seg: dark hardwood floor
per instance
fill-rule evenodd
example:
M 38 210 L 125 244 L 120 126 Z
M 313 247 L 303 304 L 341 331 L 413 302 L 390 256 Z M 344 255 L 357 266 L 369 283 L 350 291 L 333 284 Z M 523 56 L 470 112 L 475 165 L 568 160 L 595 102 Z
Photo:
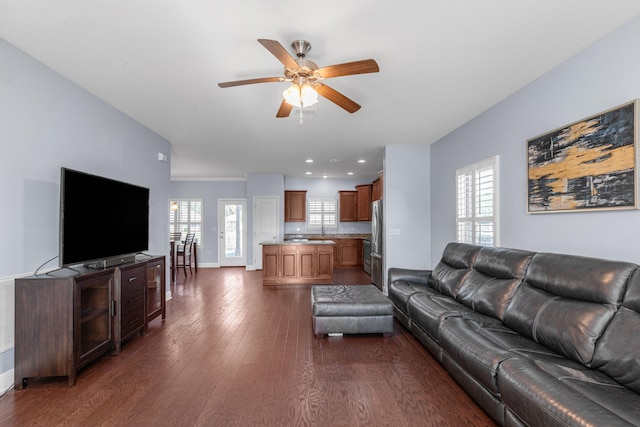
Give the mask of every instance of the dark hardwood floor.
M 10 390 L 0 400 L 0 426 L 398 426 L 494 426 L 493 422 L 449 376 L 439 363 L 397 322 L 392 336 L 364 335 L 315 339 L 311 329 L 310 286 L 262 287 L 260 271 L 246 271 L 242 268 L 203 269 L 185 279 L 182 274 L 172 287 L 173 299 L 167 303 L 167 319 L 163 323 L 159 317 L 150 323 L 149 332 L 126 343 L 119 357 L 104 356 L 81 371 L 74 387 L 68 387 L 66 378 L 31 379 L 26 390 Z M 364 272 L 336 270 L 335 284 L 365 284 L 370 280 Z

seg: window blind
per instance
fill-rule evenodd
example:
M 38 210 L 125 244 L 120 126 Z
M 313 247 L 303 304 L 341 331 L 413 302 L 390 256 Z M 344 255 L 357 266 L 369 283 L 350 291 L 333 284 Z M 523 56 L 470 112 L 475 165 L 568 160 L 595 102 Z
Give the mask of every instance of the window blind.
M 338 221 L 337 214 L 338 211 L 337 200 L 333 199 L 308 199 L 308 229 L 320 229 L 324 227 L 326 229 L 333 229 L 337 228 Z
M 197 241 L 198 245 L 202 245 L 202 200 L 172 200 L 171 203 L 176 202 L 178 205 L 178 210 L 169 210 L 169 219 L 170 223 L 169 228 L 170 233 L 181 231 L 183 235 L 183 240 L 187 233 L 195 233 L 195 237 Z
M 497 177 L 498 171 L 498 156 L 466 167 L 456 171 L 456 233 L 458 242 L 469 243 L 487 246 L 498 246 L 498 240 L 498 181 Z

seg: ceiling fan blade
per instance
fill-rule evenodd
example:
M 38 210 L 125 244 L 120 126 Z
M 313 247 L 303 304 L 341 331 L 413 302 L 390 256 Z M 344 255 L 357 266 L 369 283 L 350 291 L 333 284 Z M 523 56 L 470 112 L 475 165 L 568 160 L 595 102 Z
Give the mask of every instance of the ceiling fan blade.
M 264 46 L 268 50 L 287 68 L 293 69 L 295 70 L 299 68 L 299 66 L 295 59 L 289 54 L 286 50 L 278 41 L 266 39 L 258 39 L 258 42 Z
M 259 78 L 235 81 L 218 83 L 218 87 L 224 88 L 236 86 L 254 84 L 258 83 L 275 82 L 281 82 L 286 80 L 282 77 L 266 77 L 264 78 Z
M 324 79 L 335 77 L 359 74 L 379 72 L 379 67 L 376 61 L 372 59 L 358 61 L 333 65 L 319 68 L 317 71 Z
M 277 113 L 276 117 L 279 118 L 285 118 L 289 116 L 291 112 L 293 107 L 292 105 L 288 103 L 283 99 L 283 100 Z
M 324 84 L 320 83 L 316 83 L 314 87 L 317 92 L 322 96 L 344 109 L 350 113 L 354 113 L 362 107 L 355 102 L 334 89 Z

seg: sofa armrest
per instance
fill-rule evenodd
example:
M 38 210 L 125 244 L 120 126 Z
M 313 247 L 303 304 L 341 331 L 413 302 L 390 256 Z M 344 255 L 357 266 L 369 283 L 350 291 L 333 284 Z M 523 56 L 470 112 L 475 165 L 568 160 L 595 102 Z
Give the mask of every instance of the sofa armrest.
M 388 271 L 388 284 L 392 283 L 399 280 L 403 280 L 422 284 L 427 285 L 429 278 L 431 275 L 432 270 L 420 270 L 416 269 L 396 268 L 390 268 Z

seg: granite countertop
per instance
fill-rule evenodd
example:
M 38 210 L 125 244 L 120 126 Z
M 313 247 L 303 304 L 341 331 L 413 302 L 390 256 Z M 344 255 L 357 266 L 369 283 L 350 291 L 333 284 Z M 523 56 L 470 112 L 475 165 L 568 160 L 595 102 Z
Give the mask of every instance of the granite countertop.
M 370 239 L 372 234 L 366 233 L 351 233 L 335 234 L 331 234 L 325 233 L 324 235 L 320 234 L 285 234 L 284 238 L 287 240 L 295 238 L 312 239 L 337 239 L 341 238 L 364 239 Z
M 260 245 L 335 245 L 335 242 L 331 240 L 310 240 L 306 241 L 294 240 L 287 241 L 265 241 L 260 243 Z

